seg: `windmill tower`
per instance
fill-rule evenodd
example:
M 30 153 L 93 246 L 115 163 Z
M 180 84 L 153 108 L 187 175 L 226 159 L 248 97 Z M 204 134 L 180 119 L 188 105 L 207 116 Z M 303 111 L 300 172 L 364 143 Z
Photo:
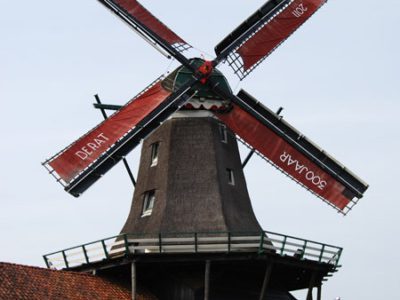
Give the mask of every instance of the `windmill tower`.
M 342 249 L 337 247 L 284 235 L 263 231 L 255 218 L 246 186 L 236 140 L 239 140 L 279 170 L 340 212 L 345 214 L 356 204 L 369 186 L 276 114 L 242 90 L 237 95 L 233 94 L 226 79 L 216 67 L 225 60 L 242 80 L 324 4 L 326 0 L 270 0 L 215 47 L 217 56 L 212 62 L 196 58 L 187 59 L 182 53 L 191 46 L 169 29 L 135 0 L 99 0 L 160 52 L 179 61 L 182 65 L 169 75 L 158 78 L 137 96 L 92 130 L 44 163 L 49 172 L 61 182 L 67 192 L 78 197 L 124 157 L 143 140 L 138 178 L 130 213 L 119 236 L 46 255 L 45 260 L 49 267 L 61 258 L 61 268 L 89 271 L 131 282 L 134 298 L 139 283 L 152 289 L 159 299 L 292 299 L 288 291 L 305 288 L 309 290 L 307 299 L 312 299 L 312 289 L 317 286 L 320 299 L 322 280 L 337 268 Z M 81 258 L 72 260 L 78 248 Z M 94 245 L 98 246 L 102 254 L 95 254 Z M 102 109 L 110 107 L 98 105 Z
M 226 110 L 227 102 L 207 89 L 203 89 L 178 112 L 174 114 L 143 141 L 139 172 L 131 212 L 121 233 L 148 233 L 236 232 L 258 232 L 262 230 L 254 216 L 243 173 L 237 142 L 235 136 L 224 123 L 215 118 L 211 110 Z M 192 73 L 184 67 L 180 67 L 163 81 L 169 90 L 176 90 Z M 215 70 L 210 76 L 223 85 L 225 89 L 229 90 L 226 80 L 219 71 Z M 205 62 L 199 59 L 192 59 L 192 65 L 200 66 Z

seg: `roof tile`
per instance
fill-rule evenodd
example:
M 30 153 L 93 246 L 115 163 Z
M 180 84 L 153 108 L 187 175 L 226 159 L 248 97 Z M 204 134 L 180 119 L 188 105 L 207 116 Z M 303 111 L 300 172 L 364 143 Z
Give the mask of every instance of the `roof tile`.
M 94 299 L 109 300 L 116 299 L 120 300 L 131 299 L 131 291 L 127 288 L 102 278 L 87 274 L 65 271 L 59 271 L 35 267 L 0 262 L 0 299 L 9 300 L 41 300 L 46 299 L 53 300 L 75 300 Z M 153 300 L 157 299 L 148 293 L 138 294 L 138 300 Z

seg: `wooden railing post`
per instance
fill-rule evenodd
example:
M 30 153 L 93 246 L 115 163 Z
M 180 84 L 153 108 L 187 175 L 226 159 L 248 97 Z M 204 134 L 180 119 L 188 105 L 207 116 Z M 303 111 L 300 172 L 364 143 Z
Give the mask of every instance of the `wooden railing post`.
M 282 243 L 281 251 L 280 255 L 282 256 L 284 252 L 287 240 L 287 236 L 284 236 L 284 239 Z
M 266 232 L 262 231 L 260 239 L 260 241 L 258 253 L 260 254 L 264 252 L 264 243 L 265 233 Z
M 159 244 L 159 253 L 162 253 L 162 236 L 160 232 L 158 236 Z
M 69 268 L 69 265 L 65 251 L 62 251 L 62 253 L 64 261 L 66 268 Z
M 106 259 L 109 259 L 109 254 L 108 254 L 106 245 L 104 240 L 101 240 L 101 242 L 104 252 Z
M 86 248 L 85 249 L 85 245 L 82 245 L 82 248 L 83 250 L 86 263 L 89 264 L 90 263 Z
M 325 245 L 322 245 L 321 254 L 320 252 L 319 261 L 320 263 L 322 260 L 325 249 Z
M 341 247 L 339 251 L 340 252 L 338 252 L 336 261 L 335 266 L 335 268 L 337 268 L 342 254 L 343 249 Z
M 209 300 L 210 284 L 210 270 L 211 264 L 210 260 L 208 260 L 206 261 L 205 272 L 205 276 L 204 293 L 204 300 Z
M 131 266 L 131 283 L 132 289 L 131 287 L 132 296 L 132 300 L 136 300 L 137 288 L 137 284 L 136 275 L 137 277 L 136 270 L 136 265 L 135 261 L 132 261 Z
M 263 300 L 265 298 L 266 292 L 270 279 L 272 271 L 272 266 L 273 266 L 272 262 L 268 264 L 265 274 L 261 291 L 260 295 L 259 300 Z
M 45 262 L 47 268 L 50 268 L 50 264 L 48 260 L 46 255 L 44 255 L 43 258 Z
M 322 298 L 322 284 L 319 284 L 317 294 L 317 300 L 321 300 Z
M 301 255 L 302 260 L 305 256 L 306 251 L 308 242 L 309 241 L 305 240 L 304 243 Z
M 228 232 L 228 253 L 232 252 L 231 251 L 231 234 L 232 233 Z
M 309 284 L 309 286 L 306 300 L 313 300 L 313 294 L 312 294 L 314 286 L 315 286 L 316 274 L 316 272 L 314 271 L 311 277 Z
M 128 256 L 130 253 L 128 239 L 127 234 L 124 234 L 123 236 L 124 240 L 125 252 L 125 256 Z

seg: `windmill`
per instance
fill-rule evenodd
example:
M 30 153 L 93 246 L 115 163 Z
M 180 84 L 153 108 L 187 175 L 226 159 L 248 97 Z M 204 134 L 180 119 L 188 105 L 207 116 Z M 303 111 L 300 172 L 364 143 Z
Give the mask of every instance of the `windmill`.
M 322 6 L 327 0 L 269 0 L 215 47 L 216 57 L 210 61 L 199 58 L 188 58 L 182 53 L 192 47 L 172 31 L 135 0 L 98 0 L 115 14 L 162 54 L 179 62 L 181 66 L 171 73 L 158 78 L 130 101 L 122 107 L 113 107 L 117 111 L 76 141 L 43 163 L 48 170 L 72 196 L 78 197 L 143 141 L 139 173 L 131 212 L 123 229 L 122 234 L 162 234 L 177 237 L 193 232 L 210 234 L 214 232 L 244 233 L 262 231 L 253 213 L 243 174 L 243 167 L 254 152 L 280 171 L 341 213 L 346 215 L 363 195 L 369 186 L 284 120 L 244 90 L 235 95 L 224 76 L 217 68 L 220 63 L 228 63 L 240 80 L 244 79 L 268 56 Z M 241 163 L 236 140 L 240 141 L 251 149 L 250 155 Z M 314 273 L 308 277 L 311 286 L 316 284 Z M 268 280 L 271 270 L 267 269 L 264 282 Z M 306 247 L 299 250 L 302 259 Z M 111 107 L 97 105 L 102 109 Z M 273 245 L 270 240 L 265 245 Z

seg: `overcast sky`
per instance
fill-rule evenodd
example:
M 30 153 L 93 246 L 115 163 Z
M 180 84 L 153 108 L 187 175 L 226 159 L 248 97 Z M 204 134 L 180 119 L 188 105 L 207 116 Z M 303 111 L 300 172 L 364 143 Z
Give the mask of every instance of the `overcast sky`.
M 400 20 L 400 1 L 388 0 L 380 3 L 370 0 L 332 0 L 287 41 L 241 84 L 226 67 L 222 68 L 234 88 L 244 88 L 273 110 L 284 107 L 283 117 L 371 185 L 361 202 L 345 218 L 258 158 L 254 158 L 245 170 L 249 191 L 256 214 L 264 229 L 301 237 L 344 247 L 341 270 L 324 285 L 324 299 L 333 299 L 338 296 L 345 300 L 398 299 L 400 258 L 398 251 L 400 245 L 398 179 L 399 128 L 400 48 L 399 36 Z M 123 104 L 158 76 L 169 69 L 171 63 L 143 41 L 95 0 L 39 1 L 0 1 L 0 96 L 2 115 L 0 119 L 0 199 L 1 261 L 43 266 L 42 254 L 118 234 L 128 214 L 132 195 L 132 187 L 122 165 L 118 165 L 81 197 L 76 199 L 66 193 L 39 164 L 101 121 L 101 114 L 92 108 L 93 95 L 98 93 L 105 103 Z M 196 48 L 194 55 L 212 55 L 214 46 L 265 1 L 224 0 L 214 1 L 158 1 L 142 0 L 144 5 Z M 133 169 L 137 171 L 139 147 L 128 156 Z

